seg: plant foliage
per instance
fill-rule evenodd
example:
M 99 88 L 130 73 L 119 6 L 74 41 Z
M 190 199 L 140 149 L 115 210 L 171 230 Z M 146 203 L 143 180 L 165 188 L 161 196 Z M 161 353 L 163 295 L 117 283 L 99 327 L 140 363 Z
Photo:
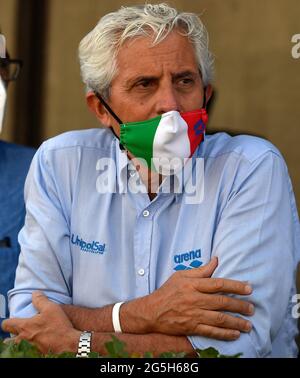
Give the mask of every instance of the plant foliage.
M 40 353 L 36 347 L 23 339 L 19 344 L 16 344 L 11 341 L 5 342 L 0 339 L 0 358 L 75 358 L 75 353 L 64 353 L 59 355 L 51 354 L 44 355 Z M 107 354 L 103 355 L 94 352 L 90 353 L 89 358 L 152 358 L 154 357 L 152 352 L 147 352 L 143 355 L 136 353 L 129 354 L 126 350 L 126 344 L 113 335 L 112 336 L 112 341 L 105 343 Z M 222 355 L 214 348 L 208 348 L 203 350 L 197 349 L 196 351 L 199 358 L 239 358 L 242 354 L 230 355 L 232 356 Z M 183 358 L 187 355 L 183 353 L 164 352 L 158 357 L 163 358 Z

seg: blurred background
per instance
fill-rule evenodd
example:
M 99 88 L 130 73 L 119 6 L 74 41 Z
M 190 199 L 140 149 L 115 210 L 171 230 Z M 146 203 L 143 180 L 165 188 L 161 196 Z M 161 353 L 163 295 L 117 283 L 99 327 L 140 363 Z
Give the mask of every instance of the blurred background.
M 215 56 L 215 94 L 210 109 L 209 132 L 226 131 L 232 134 L 252 134 L 266 138 L 279 148 L 287 163 L 293 184 L 299 209 L 300 199 L 300 60 L 292 58 L 292 36 L 300 33 L 300 0 L 169 0 L 168 3 L 182 10 L 199 13 L 210 34 L 210 47 Z M 89 112 L 85 103 L 84 87 L 81 81 L 77 53 L 78 43 L 95 25 L 100 17 L 111 11 L 117 10 L 120 6 L 138 4 L 143 1 L 93 0 L 0 0 L 0 28 L 7 38 L 7 45 L 12 58 L 21 58 L 24 64 L 19 80 L 9 85 L 6 117 L 1 139 L 21 144 L 37 147 L 46 139 L 68 130 L 99 127 L 93 115 Z

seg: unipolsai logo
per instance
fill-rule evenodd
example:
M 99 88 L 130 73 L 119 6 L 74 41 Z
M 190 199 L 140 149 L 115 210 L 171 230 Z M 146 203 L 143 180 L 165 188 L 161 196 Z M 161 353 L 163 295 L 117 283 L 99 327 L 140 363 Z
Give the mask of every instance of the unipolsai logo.
M 79 247 L 81 251 L 86 252 L 103 255 L 105 251 L 106 247 L 106 243 L 102 244 L 98 241 L 96 241 L 94 240 L 89 242 L 84 240 L 77 235 L 76 234 L 76 238 L 74 234 L 72 234 L 71 239 L 71 243 L 74 245 Z

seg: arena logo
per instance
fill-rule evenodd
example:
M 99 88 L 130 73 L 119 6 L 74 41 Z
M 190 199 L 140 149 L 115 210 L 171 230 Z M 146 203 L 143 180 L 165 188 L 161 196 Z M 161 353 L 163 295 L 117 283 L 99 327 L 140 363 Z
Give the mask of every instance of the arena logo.
M 291 41 L 294 45 L 292 48 L 291 53 L 293 58 L 295 59 L 299 59 L 300 57 L 300 34 L 295 34 L 294 36 L 293 34 Z
M 192 250 L 188 252 L 180 254 L 174 256 L 174 263 L 176 264 L 174 268 L 175 271 L 189 270 L 195 268 L 199 268 L 203 263 L 199 260 L 201 257 L 201 249 L 196 249 L 198 250 Z M 183 264 L 184 262 L 188 264 Z

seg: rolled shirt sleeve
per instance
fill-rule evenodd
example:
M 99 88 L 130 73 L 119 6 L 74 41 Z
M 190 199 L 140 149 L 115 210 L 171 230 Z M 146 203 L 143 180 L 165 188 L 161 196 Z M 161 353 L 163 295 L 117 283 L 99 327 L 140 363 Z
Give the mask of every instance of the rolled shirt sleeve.
M 269 355 L 276 344 L 276 338 L 279 334 L 284 322 L 289 322 L 288 329 L 295 334 L 296 322 L 291 316 L 292 308 L 291 297 L 295 292 L 295 276 L 296 266 L 299 259 L 299 223 L 291 184 L 285 163 L 282 157 L 271 150 L 245 166 L 238 172 L 225 206 L 221 211 L 217 224 L 212 247 L 212 255 L 218 256 L 219 265 L 214 273 L 214 277 L 221 277 L 244 281 L 249 281 L 253 288 L 252 296 L 240 298 L 249 300 L 255 307 L 255 314 L 247 318 L 254 324 L 251 333 L 241 333 L 239 340 L 227 342 L 193 336 L 189 338 L 194 348 L 204 349 L 211 346 L 217 349 L 220 353 L 229 354 L 243 353 L 243 357 L 265 357 Z M 297 348 L 293 342 L 289 350 L 283 351 L 279 348 L 278 353 L 281 357 L 295 356 Z

